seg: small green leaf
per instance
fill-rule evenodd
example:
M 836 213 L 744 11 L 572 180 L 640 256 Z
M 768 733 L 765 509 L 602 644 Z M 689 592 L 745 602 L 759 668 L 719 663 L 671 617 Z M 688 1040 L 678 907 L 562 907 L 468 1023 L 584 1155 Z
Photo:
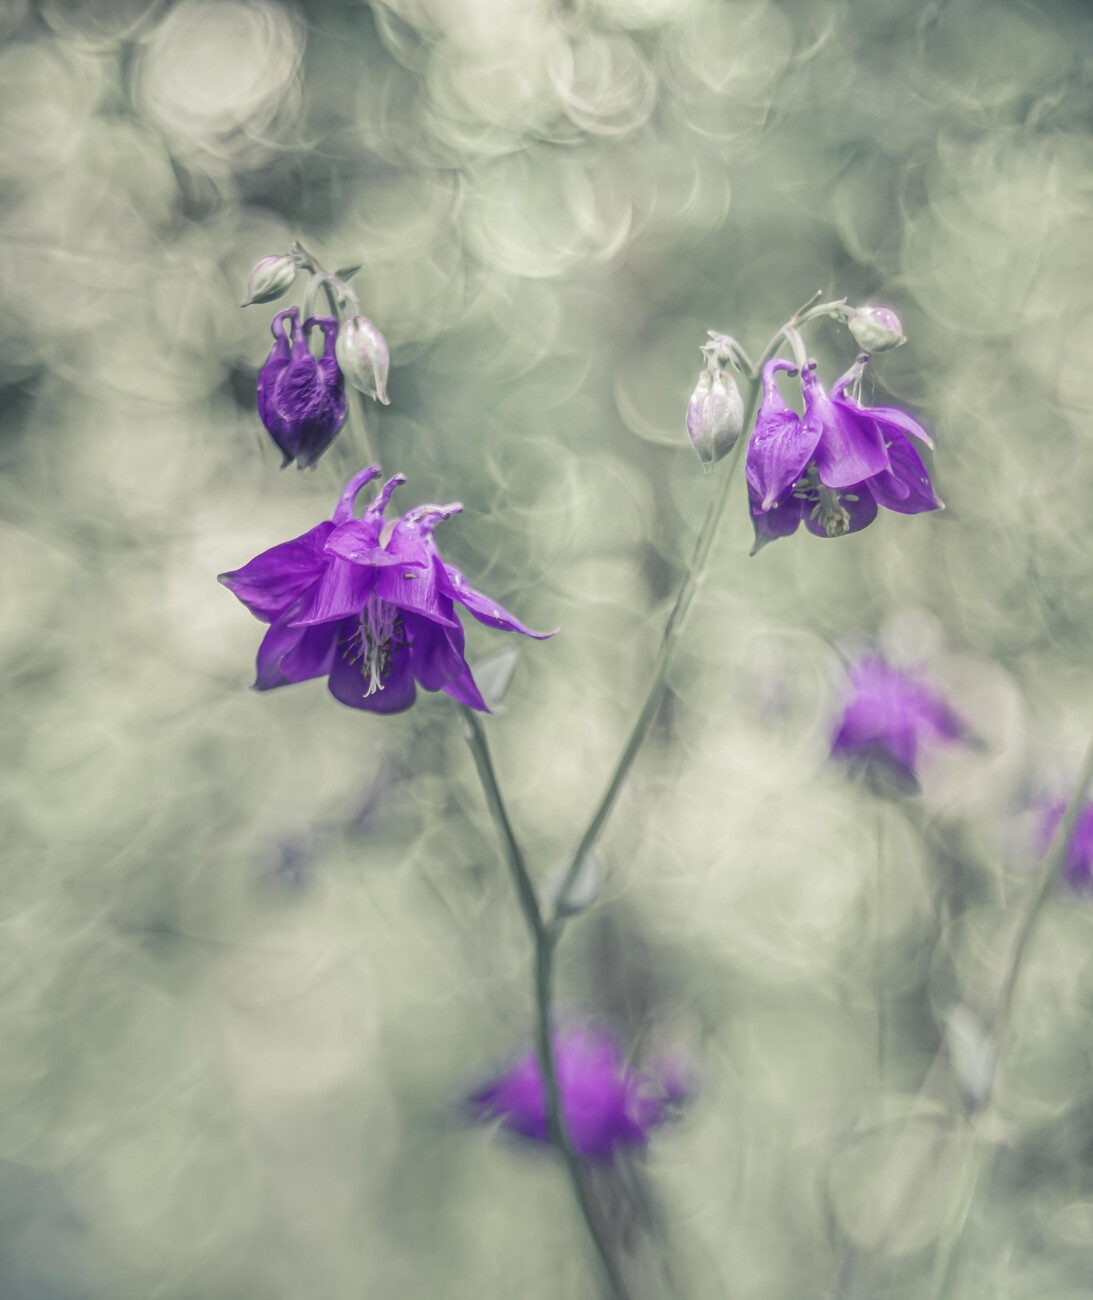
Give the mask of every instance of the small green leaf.
M 362 263 L 347 266 L 339 269 L 335 272 L 336 277 L 346 283 L 361 270 L 364 264 Z
M 520 654 L 519 647 L 508 646 L 484 658 L 473 667 L 472 672 L 484 700 L 492 712 L 498 712 L 511 683 Z

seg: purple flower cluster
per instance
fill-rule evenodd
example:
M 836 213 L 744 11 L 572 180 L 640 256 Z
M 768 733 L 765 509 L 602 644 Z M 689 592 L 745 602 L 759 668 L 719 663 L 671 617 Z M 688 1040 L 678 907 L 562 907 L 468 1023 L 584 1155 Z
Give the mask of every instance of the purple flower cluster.
M 378 467 L 371 467 L 350 478 L 331 517 L 299 537 L 269 549 L 238 570 L 220 575 L 220 579 L 259 619 L 270 625 L 258 651 L 256 689 L 265 690 L 326 676 L 331 693 L 344 704 L 378 713 L 397 713 L 413 705 L 417 684 L 430 691 L 443 691 L 470 708 L 489 712 L 464 657 L 464 630 L 454 611 L 457 601 L 483 624 L 541 639 L 554 635 L 530 630 L 468 584 L 461 571 L 441 559 L 432 536 L 437 523 L 462 510 L 460 504 L 416 506 L 396 521 L 384 522 L 384 512 L 393 489 L 404 481 L 402 475 L 389 479 L 358 520 L 352 516 L 359 491 L 381 473 Z
M 745 464 L 755 541 L 753 554 L 768 542 L 794 533 L 802 522 L 814 534 L 828 539 L 864 529 L 875 519 L 879 506 L 907 515 L 942 508 L 911 438 L 932 448 L 928 434 L 913 418 L 896 408 L 864 407 L 854 395 L 869 357 L 863 354 L 827 395 L 811 362 L 800 375 L 805 413 L 801 417 L 785 406 L 775 379 L 779 371 L 798 373 L 792 362 L 776 358 L 763 366 L 763 397 Z
M 849 679 L 831 748 L 832 756 L 858 763 L 876 763 L 904 789 L 916 789 L 918 784 L 918 767 L 923 751 L 937 745 L 970 740 L 971 730 L 935 688 L 873 655 L 864 655 L 849 671 Z
M 554 1050 L 562 1113 L 575 1152 L 594 1160 L 609 1160 L 620 1147 L 645 1147 L 653 1129 L 666 1119 L 673 1103 L 683 1100 L 678 1070 L 667 1069 L 656 1075 L 638 1073 L 626 1065 L 613 1038 L 600 1029 L 586 1028 L 554 1033 Z M 530 1050 L 510 1068 L 470 1098 L 471 1113 L 479 1120 L 499 1119 L 504 1128 L 534 1142 L 549 1142 L 547 1098 L 536 1052 Z

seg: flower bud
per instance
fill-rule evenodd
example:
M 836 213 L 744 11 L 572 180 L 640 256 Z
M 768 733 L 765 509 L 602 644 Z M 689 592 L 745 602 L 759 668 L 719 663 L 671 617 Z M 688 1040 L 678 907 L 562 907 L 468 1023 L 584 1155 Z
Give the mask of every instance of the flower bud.
M 719 369 L 706 369 L 701 373 L 689 403 L 687 415 L 687 429 L 695 449 L 706 468 L 710 468 L 731 450 L 742 431 L 744 415 L 743 401 L 734 377 Z
M 883 352 L 899 346 L 906 341 L 902 331 L 901 322 L 894 312 L 884 307 L 860 307 L 852 311 L 847 322 L 849 330 L 863 351 L 869 353 Z
M 279 298 L 291 288 L 295 280 L 298 268 L 294 258 L 288 255 L 272 255 L 262 258 L 252 269 L 248 283 L 246 300 L 240 305 L 245 306 L 272 301 Z
M 335 352 L 338 364 L 345 378 L 363 393 L 388 405 L 389 399 L 386 390 L 386 382 L 389 364 L 388 348 L 382 335 L 367 318 L 359 315 L 344 320 L 338 332 Z

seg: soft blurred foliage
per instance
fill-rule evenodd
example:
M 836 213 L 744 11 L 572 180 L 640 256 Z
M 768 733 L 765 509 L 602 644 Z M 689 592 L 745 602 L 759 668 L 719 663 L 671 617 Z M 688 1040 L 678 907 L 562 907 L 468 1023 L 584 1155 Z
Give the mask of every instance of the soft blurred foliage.
M 392 347 L 391 407 L 367 411 L 385 469 L 409 475 L 400 502 L 463 500 L 440 542 L 473 582 L 558 638 L 525 647 L 504 714 L 488 724 L 505 790 L 541 879 L 571 850 L 634 716 L 670 599 L 718 476 L 703 476 L 682 423 L 708 327 L 732 332 L 754 351 L 813 292 L 894 307 L 910 343 L 876 363 L 872 400 L 911 407 L 936 434 L 941 516 L 882 516 L 865 533 L 828 543 L 803 534 L 748 559 L 751 534 L 739 482 L 656 727 L 601 846 L 608 877 L 598 908 L 574 922 L 560 955 L 563 1015 L 611 1024 L 637 1060 L 672 1053 L 695 1081 L 684 1118 L 656 1134 L 647 1159 L 596 1179 L 639 1297 L 926 1297 L 936 1243 L 965 1210 L 972 1128 L 955 1096 L 905 1121 L 953 1015 L 973 1062 L 1033 871 L 1027 810 L 1041 793 L 1066 796 L 1092 719 L 1093 277 L 1088 10 L 1037 0 L 376 0 L 6 0 L 0 11 L 0 226 L 5 745 L 4 870 L 0 907 L 0 1292 L 8 1300 L 596 1296 L 595 1266 L 558 1165 L 464 1122 L 465 1092 L 528 1041 L 530 997 L 527 942 L 449 699 L 430 695 L 397 719 L 340 708 L 318 682 L 261 696 L 246 689 L 261 628 L 213 577 L 323 519 L 363 454 L 346 431 L 313 474 L 282 473 L 253 407 L 273 306 L 238 310 L 251 264 L 300 237 L 330 266 L 365 262 L 353 285 Z M 1093 1242 L 1093 902 L 1060 895 L 1033 941 L 997 1117 L 995 1176 L 970 1213 L 960 1295 L 1067 1300 L 1088 1294 Z M 866 637 L 932 676 L 975 727 L 983 747 L 938 755 L 916 800 L 886 803 L 825 761 L 843 660 Z M 846 330 L 828 321 L 809 335 L 828 384 L 855 354 Z M 506 642 L 475 625 L 472 658 Z

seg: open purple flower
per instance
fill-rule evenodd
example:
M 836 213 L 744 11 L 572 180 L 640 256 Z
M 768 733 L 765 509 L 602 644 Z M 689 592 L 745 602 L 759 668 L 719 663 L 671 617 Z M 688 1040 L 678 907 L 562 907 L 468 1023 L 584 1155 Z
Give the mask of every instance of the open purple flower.
M 594 1159 L 610 1159 L 618 1146 L 645 1147 L 652 1129 L 667 1118 L 671 1104 L 679 1100 L 665 1083 L 627 1067 L 613 1038 L 601 1029 L 587 1028 L 554 1032 L 554 1050 L 562 1109 L 572 1146 L 579 1155 Z M 502 1075 L 470 1098 L 471 1113 L 479 1120 L 500 1119 L 504 1128 L 539 1143 L 549 1142 L 548 1108 L 537 1054 L 530 1050 Z
M 915 513 L 942 508 L 924 466 L 908 435 L 932 447 L 930 437 L 913 418 L 896 408 L 863 407 L 850 390 L 856 390 L 869 357 L 862 354 L 827 396 L 811 362 L 801 376 L 805 410 L 802 418 L 786 408 L 775 381 L 777 371 L 796 371 L 792 362 L 776 358 L 765 365 L 762 378 L 764 395 L 746 460 L 749 500 L 755 532 L 753 554 L 768 542 L 795 532 L 801 522 L 818 537 L 836 537 L 865 528 L 875 519 L 879 505 L 901 513 Z
M 849 681 L 831 750 L 832 756 L 866 764 L 875 763 L 906 791 L 918 788 L 918 766 L 922 751 L 935 745 L 972 740 L 970 728 L 935 688 L 874 656 L 866 654 L 849 671 Z
M 334 439 L 344 423 L 346 412 L 344 382 L 335 357 L 337 322 L 333 317 L 310 317 L 301 327 L 296 307 L 276 313 L 270 325 L 275 343 L 259 375 L 257 394 L 258 410 L 263 423 L 284 456 L 282 469 L 295 460 L 300 470 L 313 465 Z M 311 330 L 318 327 L 324 335 L 324 351 L 320 358 L 312 356 L 308 342 Z
M 1063 877 L 1072 888 L 1086 892 L 1093 891 L 1093 803 L 1087 803 L 1078 816 L 1069 844 L 1063 870 Z M 1041 850 L 1046 853 L 1063 817 L 1066 806 L 1065 801 L 1052 801 L 1043 808 L 1038 829 Z
M 472 708 L 488 712 L 464 657 L 464 631 L 454 609 L 457 601 L 482 623 L 541 639 L 554 634 L 531 631 L 487 597 L 469 587 L 461 571 L 441 560 L 432 537 L 436 523 L 462 510 L 460 505 L 415 507 L 398 520 L 385 524 L 383 514 L 393 489 L 404 481 L 403 475 L 389 479 L 358 521 L 353 519 L 354 502 L 361 489 L 380 474 L 379 467 L 370 467 L 348 481 L 332 517 L 299 537 L 264 552 L 242 568 L 219 578 L 258 618 L 270 625 L 258 651 L 256 689 L 266 690 L 327 675 L 330 693 L 346 705 L 381 713 L 398 713 L 413 704 L 417 684 L 430 691 L 442 690 Z

